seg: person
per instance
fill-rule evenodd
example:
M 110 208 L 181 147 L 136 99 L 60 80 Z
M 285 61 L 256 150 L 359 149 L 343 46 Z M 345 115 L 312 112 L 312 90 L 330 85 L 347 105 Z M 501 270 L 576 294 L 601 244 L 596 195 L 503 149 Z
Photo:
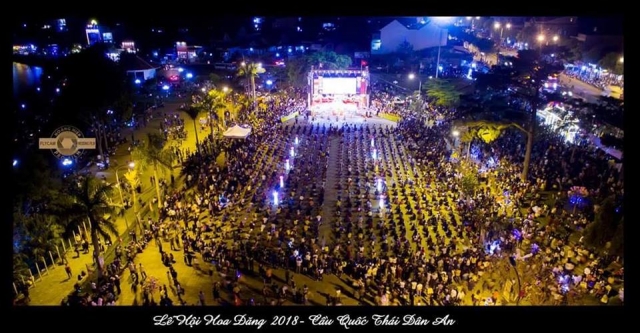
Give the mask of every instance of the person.
M 65 271 L 68 277 L 68 279 L 71 279 L 73 275 L 72 272 L 72 270 L 68 263 L 66 264 L 65 265 Z

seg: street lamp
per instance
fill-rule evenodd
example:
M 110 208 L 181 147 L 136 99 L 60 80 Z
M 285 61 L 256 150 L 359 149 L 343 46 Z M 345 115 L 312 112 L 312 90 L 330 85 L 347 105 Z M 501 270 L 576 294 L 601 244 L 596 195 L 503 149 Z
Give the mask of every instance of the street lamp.
M 135 166 L 135 162 L 130 162 L 129 164 L 125 166 L 121 166 L 120 168 L 116 169 L 115 175 L 116 177 L 117 186 L 120 198 L 121 204 L 124 209 L 125 206 L 122 191 L 122 185 L 119 179 L 119 171 L 124 168 L 127 167 L 132 170 Z M 126 217 L 126 212 L 123 216 L 125 221 L 126 228 L 128 231 L 129 227 L 128 221 Z
M 435 78 L 438 78 L 440 69 L 440 57 L 441 51 L 442 37 L 442 33 L 444 29 L 443 27 L 440 27 L 439 31 L 438 50 L 437 54 L 436 73 Z M 443 25 L 447 23 L 451 20 L 451 17 L 435 17 L 434 20 L 439 21 Z
M 552 38 L 554 42 L 558 42 L 559 38 L 559 36 L 558 35 L 554 35 L 556 36 L 552 36 L 554 37 Z
M 227 91 L 228 93 L 228 86 L 227 88 L 226 86 L 222 88 L 222 91 L 226 93 Z
M 408 76 L 409 80 L 414 80 L 416 77 L 416 75 L 412 73 L 411 72 Z M 418 77 L 419 81 L 419 85 L 418 90 L 420 96 L 421 94 L 421 88 L 422 82 L 420 77 Z
M 620 57 L 619 61 L 620 63 L 624 63 L 624 57 Z
M 500 23 L 499 22 L 495 22 L 494 27 L 496 30 L 499 29 L 500 29 L 500 43 L 502 43 L 504 28 L 509 29 L 511 28 L 511 24 L 509 23 L 505 24 L 504 26 Z

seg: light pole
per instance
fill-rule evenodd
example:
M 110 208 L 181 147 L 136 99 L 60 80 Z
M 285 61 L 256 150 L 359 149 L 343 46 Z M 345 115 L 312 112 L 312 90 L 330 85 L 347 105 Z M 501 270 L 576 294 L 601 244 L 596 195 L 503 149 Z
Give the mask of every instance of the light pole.
M 520 281 L 520 279 L 519 272 L 518 272 L 516 259 L 512 256 L 510 256 L 509 259 L 509 261 L 511 265 L 514 269 L 516 276 L 518 285 L 516 286 L 518 287 L 516 301 L 516 305 L 519 305 L 520 301 L 521 279 Z
M 438 26 L 439 30 L 439 34 L 438 47 L 437 56 L 436 71 L 435 78 L 439 78 L 440 64 L 441 47 L 442 43 L 442 35 L 444 28 L 443 26 Z M 437 17 L 433 19 L 438 21 L 443 25 L 451 21 L 452 17 Z
M 419 83 L 418 91 L 419 93 L 419 97 L 421 94 L 421 90 L 422 82 L 420 77 L 418 77 Z M 412 73 L 408 75 L 408 77 L 410 80 L 414 80 L 416 77 L 416 75 Z
M 466 17 L 467 20 L 470 21 L 470 27 L 472 31 L 474 29 L 474 25 L 475 21 L 480 19 L 480 17 Z
M 117 186 L 120 198 L 121 204 L 124 209 L 125 205 L 122 192 L 122 185 L 119 179 L 119 171 L 125 167 L 129 167 L 127 168 L 132 169 L 136 166 L 134 162 L 130 162 L 129 164 L 125 166 L 121 166 L 120 168 L 116 169 L 115 175 L 116 177 Z M 129 227 L 128 220 L 127 221 L 126 212 L 123 216 L 125 221 L 126 228 L 128 231 Z
M 503 26 L 500 22 L 496 22 L 494 23 L 494 27 L 496 30 L 500 29 L 500 46 L 502 43 L 504 28 L 509 29 L 511 28 L 511 24 L 509 23 L 508 23 Z

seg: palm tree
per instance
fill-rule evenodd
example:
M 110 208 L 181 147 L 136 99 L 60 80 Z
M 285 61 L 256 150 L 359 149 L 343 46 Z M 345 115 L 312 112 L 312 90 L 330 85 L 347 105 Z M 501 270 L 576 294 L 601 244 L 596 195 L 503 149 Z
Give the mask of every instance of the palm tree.
M 225 111 L 228 107 L 228 105 L 225 101 L 226 96 L 225 92 L 218 90 L 210 90 L 205 101 L 206 106 L 205 106 L 210 115 L 211 138 L 214 139 L 214 132 L 213 115 L 216 115 L 217 120 L 222 120 L 222 122 L 218 122 L 218 127 L 221 128 L 224 126 L 226 120 L 225 117 Z
M 256 94 L 255 78 L 260 74 L 265 73 L 265 69 L 258 63 L 243 63 L 238 69 L 237 77 L 243 77 L 247 79 L 250 86 L 251 92 L 251 96 L 252 102 L 255 102 Z
M 194 105 L 190 105 L 185 111 L 186 113 L 192 121 L 193 123 L 195 136 L 196 144 L 196 148 L 198 152 L 199 154 L 200 152 L 200 148 L 198 135 L 198 131 L 197 120 L 202 112 L 202 109 Z
M 112 235 L 118 235 L 118 231 L 111 217 L 114 216 L 114 206 L 109 203 L 113 189 L 113 185 L 105 183 L 93 177 L 84 177 L 71 184 L 67 192 L 70 200 L 69 205 L 65 211 L 65 215 L 73 217 L 73 223 L 78 224 L 88 220 L 91 240 L 94 250 L 93 254 L 96 265 L 98 268 L 98 278 L 102 277 L 102 267 L 100 267 L 100 236 L 106 239 L 110 239 Z
M 162 198 L 160 194 L 160 190 L 158 174 L 158 168 L 161 167 L 165 170 L 172 170 L 173 155 L 168 151 L 164 150 L 164 146 L 166 141 L 161 135 L 154 133 L 149 133 L 146 141 L 144 141 L 142 145 L 137 146 L 132 153 L 133 159 L 137 165 L 139 165 L 141 170 L 143 171 L 150 166 L 153 167 L 154 178 L 155 182 L 156 193 L 158 201 L 158 207 L 162 207 Z
M 124 175 L 125 180 L 127 181 L 129 185 L 131 190 L 133 211 L 137 221 L 140 231 L 144 231 L 138 218 L 138 215 L 136 189 L 140 184 L 140 180 L 138 170 L 134 168 L 127 171 Z

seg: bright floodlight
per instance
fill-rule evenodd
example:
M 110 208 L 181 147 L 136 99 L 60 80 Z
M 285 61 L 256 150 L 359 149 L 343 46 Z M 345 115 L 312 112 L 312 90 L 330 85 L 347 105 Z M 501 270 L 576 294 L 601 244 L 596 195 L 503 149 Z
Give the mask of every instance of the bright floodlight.
M 223 92 L 227 92 L 228 91 L 228 87 L 223 87 L 222 90 Z
M 178 68 L 178 72 L 182 72 L 185 70 L 182 68 Z
M 499 22 L 495 22 L 494 24 L 494 28 L 497 29 L 498 29 L 502 26 L 501 25 Z
M 13 166 L 14 167 L 18 165 L 18 160 L 16 159 L 14 159 L 12 164 Z
M 243 60 L 243 62 L 241 62 L 241 66 L 244 66 L 242 67 L 246 66 L 246 64 Z
M 272 85 L 273 83 L 273 81 L 271 80 L 267 80 L 266 83 L 268 85 Z
M 141 80 L 140 79 L 136 79 L 135 82 L 135 84 L 141 84 Z
M 460 134 L 461 133 L 457 130 L 455 130 L 452 132 L 453 136 L 458 137 Z
M 130 169 L 131 167 L 131 169 L 135 168 L 135 163 L 134 162 L 130 162 L 128 165 Z
M 473 18 L 471 17 L 466 17 L 467 20 L 471 20 Z
M 186 76 L 186 78 L 191 79 L 189 78 L 193 78 L 193 74 L 191 73 L 187 73 Z
M 201 90 L 202 92 L 206 92 L 206 88 L 202 87 L 204 88 L 201 88 Z
M 73 164 L 73 161 L 70 159 L 66 158 L 62 161 L 62 165 L 65 166 L 69 166 Z
M 545 40 L 545 36 L 541 34 L 537 36 L 537 40 L 540 42 L 544 41 Z
M 60 92 L 60 88 L 56 88 L 56 92 L 59 93 Z
M 509 23 L 507 23 L 506 26 L 507 29 L 510 29 L 511 28 L 511 24 Z
M 559 36 L 555 35 L 557 36 L 553 36 L 553 41 L 556 42 L 559 40 Z
M 162 89 L 165 90 L 169 90 L 170 87 L 167 85 L 163 85 Z
M 412 73 L 408 75 L 408 78 L 411 80 L 415 79 L 415 74 Z
M 624 63 L 624 57 L 620 57 L 619 61 L 620 63 Z

